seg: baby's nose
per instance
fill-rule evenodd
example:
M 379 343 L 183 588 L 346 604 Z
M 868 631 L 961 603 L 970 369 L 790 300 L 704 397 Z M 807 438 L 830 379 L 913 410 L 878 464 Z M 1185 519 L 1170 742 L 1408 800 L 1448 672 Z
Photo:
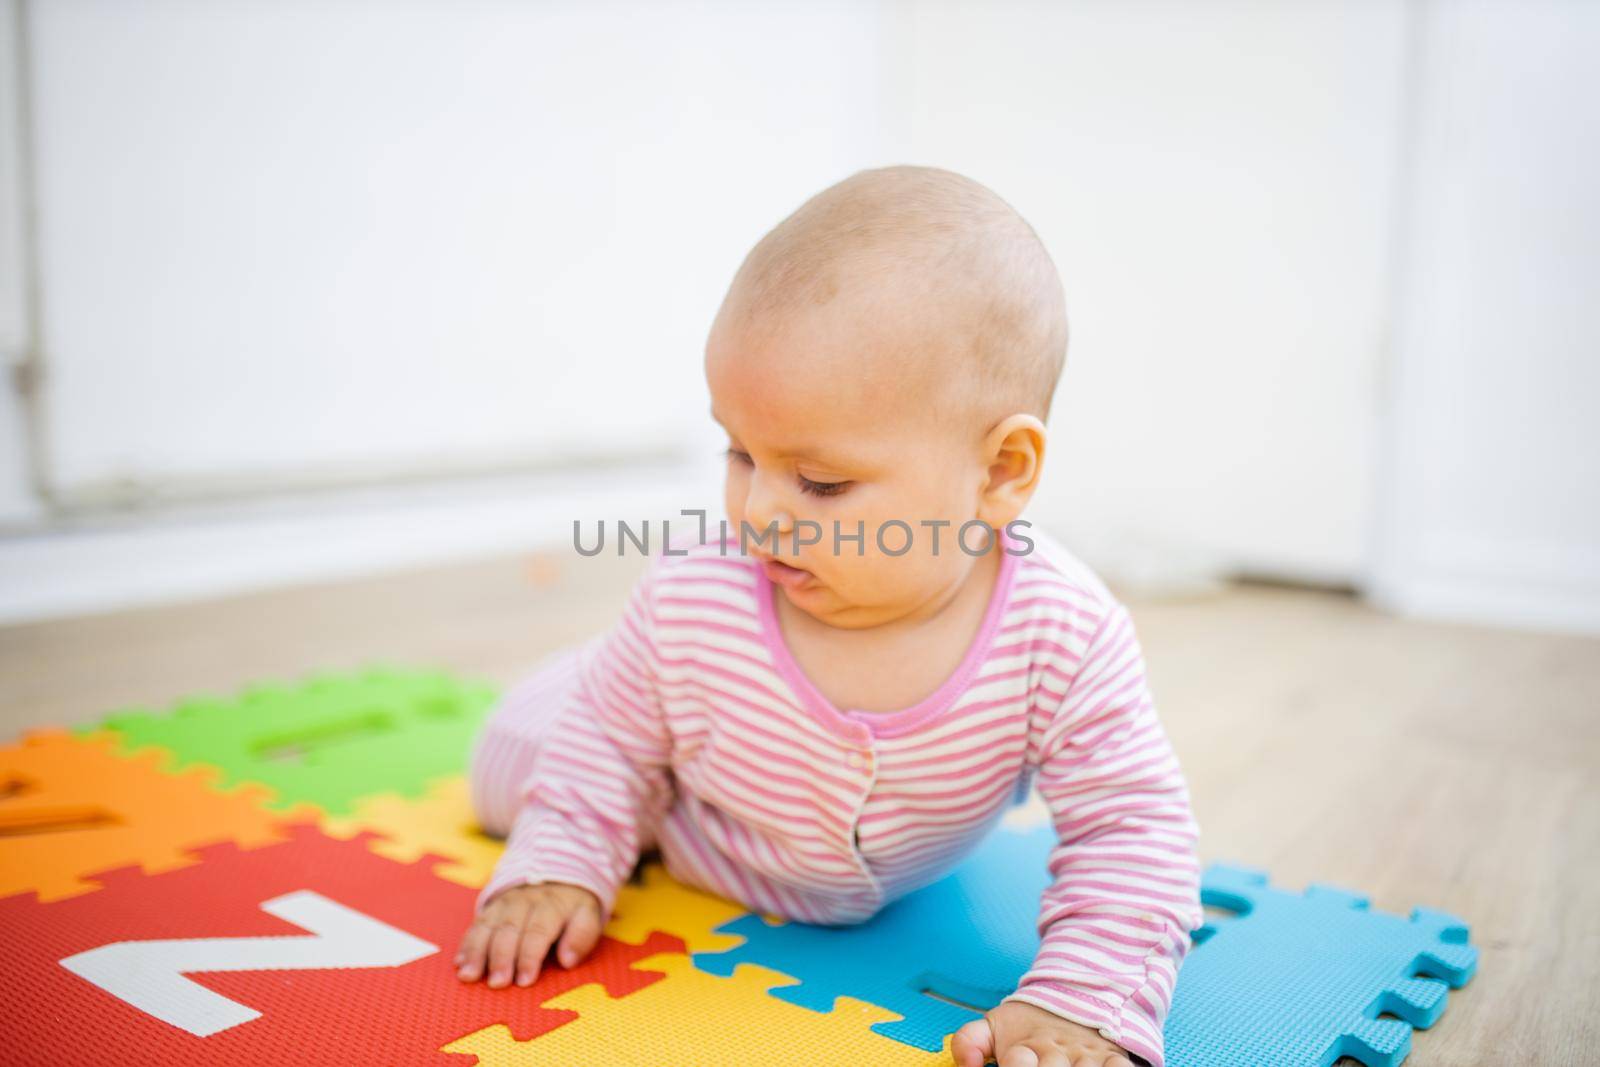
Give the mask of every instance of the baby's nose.
M 758 530 L 763 530 L 774 523 L 780 532 L 788 532 L 795 520 L 776 493 L 772 492 L 765 479 L 757 477 L 751 480 L 745 511 L 746 519 Z
M 770 527 L 774 528 L 780 533 L 788 533 L 792 528 L 794 520 L 791 514 L 782 508 L 773 509 L 749 508 L 746 512 L 747 520 L 758 531 L 763 531 Z

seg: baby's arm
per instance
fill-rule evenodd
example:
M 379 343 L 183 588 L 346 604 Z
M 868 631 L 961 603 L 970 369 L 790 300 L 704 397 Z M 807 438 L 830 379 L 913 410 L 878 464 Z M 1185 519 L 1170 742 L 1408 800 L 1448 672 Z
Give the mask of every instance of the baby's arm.
M 635 588 L 622 617 L 608 634 L 584 647 L 569 701 L 541 740 L 532 771 L 522 787 L 524 804 L 508 834 L 506 850 L 478 901 L 478 913 L 456 956 L 461 978 L 475 981 L 487 969 L 491 986 L 509 983 L 513 963 L 519 983 L 533 980 L 553 940 L 571 925 L 561 943 L 561 963 L 571 967 L 592 949 L 620 887 L 638 861 L 645 827 L 657 824 L 671 802 L 670 739 L 656 696 L 656 663 L 651 604 L 657 560 Z
M 1189 946 L 1189 932 L 1201 923 L 1195 843 L 1196 833 L 1186 787 L 1169 742 L 1157 718 L 1146 681 L 1142 656 L 1126 610 L 1115 604 L 1093 634 L 1070 687 L 1043 731 L 1037 785 L 1050 810 L 1058 841 L 1047 859 L 1053 882 L 1043 894 L 1038 924 L 1043 943 L 1015 992 L 973 1030 L 991 1024 L 997 1045 L 1003 1028 L 1018 1034 L 1042 1029 L 1024 1005 L 1049 1012 L 1067 1024 L 1056 1028 L 1081 1044 L 1092 1044 L 1085 1028 L 1116 1044 L 1091 1056 L 1089 1063 L 1120 1063 L 1121 1049 L 1159 1065 L 1163 1057 L 1162 1030 L 1178 968 Z

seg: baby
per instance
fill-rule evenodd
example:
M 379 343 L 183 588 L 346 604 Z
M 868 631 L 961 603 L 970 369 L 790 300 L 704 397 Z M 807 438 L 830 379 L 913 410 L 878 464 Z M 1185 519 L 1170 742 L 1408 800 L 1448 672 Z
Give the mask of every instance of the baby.
M 550 950 L 569 968 L 593 950 L 619 889 L 645 850 L 657 850 L 671 875 L 759 911 L 813 923 L 855 923 L 949 871 L 1035 781 L 1057 834 L 1036 926 L 1043 943 L 1015 992 L 952 1036 L 951 1053 L 961 1067 L 1130 1067 L 1134 1058 L 1162 1064 L 1162 1028 L 1179 966 L 1201 917 L 1188 791 L 1153 707 L 1129 614 L 1081 562 L 1018 519 L 1039 484 L 1052 395 L 1065 358 L 1066 328 L 1061 281 L 1031 226 L 986 187 L 944 170 L 898 167 L 860 173 L 816 195 L 762 239 L 741 265 L 711 330 L 704 359 L 714 417 L 727 433 L 726 532 L 655 556 L 611 632 L 549 658 L 494 711 L 473 752 L 473 801 L 483 826 L 509 843 L 456 955 L 461 980 L 532 984 Z

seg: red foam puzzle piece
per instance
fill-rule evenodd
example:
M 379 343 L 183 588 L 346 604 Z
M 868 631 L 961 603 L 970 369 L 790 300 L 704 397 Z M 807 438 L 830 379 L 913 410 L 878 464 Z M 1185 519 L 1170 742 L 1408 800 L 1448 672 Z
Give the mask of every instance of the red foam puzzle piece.
M 469 1058 L 438 1051 L 445 1043 L 500 1022 L 522 1041 L 576 1018 L 574 1012 L 542 1008 L 541 1003 L 577 986 L 596 983 L 618 998 L 661 979 L 660 972 L 633 970 L 633 962 L 658 952 L 685 952 L 682 940 L 658 932 L 638 947 L 604 938 L 587 961 L 568 971 L 551 962 L 532 987 L 495 990 L 457 980 L 451 959 L 472 914 L 475 891 L 432 875 L 433 856 L 403 865 L 372 853 L 363 836 L 347 841 L 332 840 L 310 823 L 285 826 L 290 841 L 243 851 L 228 843 L 195 851 L 202 863 L 151 876 L 131 867 L 95 874 L 102 890 L 54 903 L 39 903 L 31 893 L 0 899 L 0 935 L 9 951 L 0 976 L 0 1047 L 9 1063 L 114 1063 L 121 1067 L 184 1064 L 293 1064 L 297 1067 L 430 1064 L 462 1066 Z M 307 931 L 260 910 L 260 903 L 295 890 L 309 890 L 438 946 L 438 950 L 403 966 L 188 974 L 189 979 L 261 1013 L 260 1017 L 203 1038 L 145 1013 L 60 965 L 60 959 L 114 942 L 215 937 L 307 936 Z

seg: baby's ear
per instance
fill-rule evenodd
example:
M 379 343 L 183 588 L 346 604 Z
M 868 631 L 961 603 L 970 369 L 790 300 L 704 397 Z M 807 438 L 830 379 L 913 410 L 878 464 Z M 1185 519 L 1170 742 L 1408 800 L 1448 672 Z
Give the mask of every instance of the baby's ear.
M 1048 432 L 1043 424 L 1035 415 L 1020 413 L 1009 416 L 996 425 L 984 438 L 983 452 L 988 474 L 980 494 L 978 517 L 993 527 L 1002 527 L 1020 515 L 1038 487 Z

